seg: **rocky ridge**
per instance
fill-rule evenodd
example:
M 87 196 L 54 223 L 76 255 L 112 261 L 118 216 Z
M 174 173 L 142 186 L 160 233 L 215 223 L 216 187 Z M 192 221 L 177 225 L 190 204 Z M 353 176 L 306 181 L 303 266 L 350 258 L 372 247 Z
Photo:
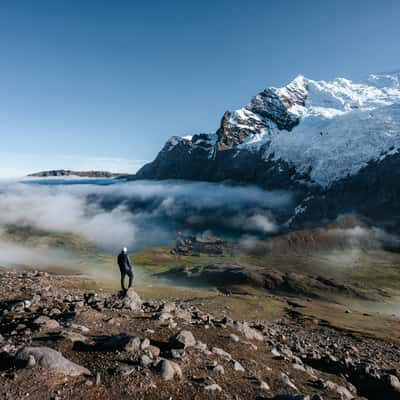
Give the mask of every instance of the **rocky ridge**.
M 40 272 L 0 271 L 1 290 L 0 317 L 1 326 L 0 347 L 1 368 L 0 375 L 0 397 L 7 399 L 67 399 L 147 398 L 152 399 L 233 398 L 312 400 L 325 399 L 398 399 L 400 394 L 400 371 L 399 344 L 335 330 L 319 321 L 299 319 L 294 311 L 275 321 L 258 320 L 254 321 L 234 320 L 225 315 L 214 315 L 197 306 L 183 301 L 144 301 L 131 289 L 126 296 L 81 290 L 82 278 L 55 276 Z

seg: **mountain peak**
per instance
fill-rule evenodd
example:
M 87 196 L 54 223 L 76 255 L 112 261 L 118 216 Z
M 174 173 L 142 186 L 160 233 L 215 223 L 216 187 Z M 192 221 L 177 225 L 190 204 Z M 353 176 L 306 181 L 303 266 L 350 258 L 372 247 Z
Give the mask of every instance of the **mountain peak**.
M 265 162 L 273 161 L 293 169 L 300 178 L 309 184 L 315 184 L 326 188 L 336 181 L 355 174 L 372 161 L 380 160 L 400 149 L 400 87 L 398 81 L 400 73 L 372 75 L 369 81 L 358 83 L 345 78 L 338 78 L 332 81 L 312 80 L 298 74 L 287 86 L 279 88 L 267 88 L 254 96 L 247 105 L 239 109 L 225 112 L 215 135 L 195 135 L 185 139 L 173 138 L 168 143 L 168 150 L 172 151 L 176 147 L 180 148 L 180 157 L 194 158 L 195 149 L 203 151 L 207 159 L 218 159 L 219 152 L 234 151 L 236 155 L 247 152 L 255 153 Z

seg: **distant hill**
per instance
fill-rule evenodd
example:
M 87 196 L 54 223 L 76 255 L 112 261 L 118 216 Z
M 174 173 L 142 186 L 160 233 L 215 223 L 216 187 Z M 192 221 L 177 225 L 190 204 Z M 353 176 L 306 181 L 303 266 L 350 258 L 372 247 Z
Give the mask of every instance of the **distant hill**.
M 80 171 L 66 170 L 62 169 L 60 170 L 54 170 L 44 171 L 33 173 L 28 175 L 28 177 L 35 177 L 39 178 L 54 177 L 64 177 L 73 176 L 89 178 L 117 178 L 127 174 L 118 173 L 114 173 L 106 171 Z

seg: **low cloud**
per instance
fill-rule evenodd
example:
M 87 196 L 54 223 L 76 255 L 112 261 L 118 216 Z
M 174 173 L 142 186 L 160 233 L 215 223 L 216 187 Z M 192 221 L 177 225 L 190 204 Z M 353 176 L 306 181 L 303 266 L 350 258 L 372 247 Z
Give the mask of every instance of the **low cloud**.
M 26 267 L 25 266 L 51 268 L 56 266 L 57 268 L 61 267 L 67 269 L 77 271 L 78 260 L 71 258 L 71 254 L 66 254 L 63 250 L 50 249 L 46 247 L 32 247 L 3 240 L 0 240 L 0 266 Z
M 215 234 L 229 237 L 247 234 L 264 235 L 279 229 L 274 217 L 275 212 L 291 204 L 291 195 L 282 191 L 268 192 L 256 187 L 231 186 L 220 184 L 204 183 L 137 181 L 106 186 L 92 185 L 51 185 L 16 183 L 0 183 L 0 229 L 6 225 L 30 226 L 47 231 L 77 234 L 88 239 L 104 250 L 114 252 L 124 245 L 133 250 L 172 243 L 175 239 L 177 231 L 200 234 L 205 231 Z

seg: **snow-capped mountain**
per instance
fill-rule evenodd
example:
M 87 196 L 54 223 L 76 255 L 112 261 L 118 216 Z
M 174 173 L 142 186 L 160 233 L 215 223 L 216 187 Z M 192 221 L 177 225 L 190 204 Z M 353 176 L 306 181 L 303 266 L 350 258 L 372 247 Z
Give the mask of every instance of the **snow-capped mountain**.
M 375 183 L 374 189 L 385 193 L 385 201 L 394 202 L 391 196 L 398 197 L 395 188 L 400 187 L 398 180 L 400 173 L 400 73 L 389 74 L 372 75 L 366 80 L 357 84 L 341 77 L 330 82 L 310 80 L 300 75 L 283 88 L 268 88 L 258 94 L 244 107 L 234 111 L 228 111 L 223 115 L 220 127 L 215 133 L 180 137 L 174 136 L 169 140 L 153 162 L 144 166 L 137 174 L 136 178 L 159 179 L 173 178 L 216 181 L 228 180 L 258 184 L 270 189 L 291 189 L 299 193 L 299 203 L 291 221 L 300 220 L 310 212 L 315 217 L 315 209 L 319 209 L 319 217 L 330 217 L 341 212 L 360 212 L 360 204 L 356 205 L 349 199 L 340 199 L 347 202 L 342 206 L 336 205 L 337 190 L 357 198 L 360 193 L 366 203 L 380 193 L 370 193 L 367 199 L 365 195 L 370 190 L 371 176 L 384 181 L 383 187 Z M 327 212 L 321 204 L 322 197 L 328 203 L 332 198 L 334 212 Z M 353 186 L 362 176 L 364 180 L 356 194 Z M 386 188 L 387 180 L 391 181 L 391 188 Z M 380 202 L 374 201 L 372 208 L 376 208 Z M 386 171 L 385 166 L 391 164 L 391 171 Z M 381 176 L 375 176 L 377 171 L 381 171 Z M 329 201 L 325 198 L 330 193 Z

